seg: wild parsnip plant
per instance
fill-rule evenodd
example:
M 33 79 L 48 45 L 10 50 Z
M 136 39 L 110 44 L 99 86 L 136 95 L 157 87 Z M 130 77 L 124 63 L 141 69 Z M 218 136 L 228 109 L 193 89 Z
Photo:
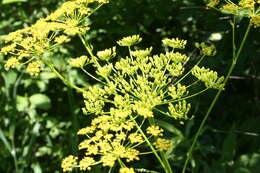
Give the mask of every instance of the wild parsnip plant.
M 91 124 L 79 130 L 77 135 L 83 135 L 86 139 L 79 144 L 79 149 L 84 151 L 84 158 L 79 158 L 71 155 L 64 159 L 62 163 L 62 167 L 64 171 L 70 171 L 74 167 L 78 167 L 82 170 L 90 170 L 92 166 L 100 164 L 105 167 L 110 167 L 110 172 L 115 165 L 120 165 L 120 172 L 135 172 L 129 163 L 141 159 L 143 154 L 153 154 L 159 161 L 165 172 L 172 172 L 171 167 L 165 157 L 164 152 L 173 147 L 170 140 L 163 136 L 164 129 L 155 124 L 154 118 L 158 115 L 168 116 L 180 121 L 180 123 L 193 117 L 188 115 L 191 106 L 187 99 L 202 93 L 211 88 L 219 89 L 223 89 L 223 77 L 218 77 L 217 73 L 213 71 L 197 65 L 192 68 L 188 73 L 184 73 L 185 69 L 185 65 L 190 59 L 186 54 L 178 52 L 177 49 L 184 49 L 187 41 L 179 39 L 165 39 L 161 41 L 172 50 L 158 55 L 152 55 L 152 47 L 144 49 L 133 50 L 133 46 L 141 42 L 142 38 L 138 35 L 132 35 L 116 42 L 119 46 L 126 47 L 129 51 L 129 56 L 123 57 L 117 55 L 115 47 L 96 52 L 96 56 L 89 56 L 84 55 L 69 61 L 70 66 L 81 69 L 90 77 L 95 79 L 97 83 L 89 87 L 83 94 L 85 105 L 82 109 L 85 114 L 92 117 Z M 207 55 L 210 56 L 215 53 L 215 47 L 201 44 L 202 58 Z M 190 93 L 189 90 L 193 84 L 199 81 L 205 82 L 205 88 L 197 93 Z M 196 79 L 191 85 L 183 84 L 185 77 L 190 74 L 194 75 Z M 95 68 L 94 76 L 83 66 L 90 66 Z M 167 106 L 168 110 L 164 111 L 159 107 L 163 105 Z M 90 51 L 90 55 L 94 54 Z
M 181 123 L 194 117 L 189 114 L 191 107 L 189 99 L 203 93 L 209 89 L 216 89 L 222 91 L 227 80 L 234 67 L 234 65 L 226 78 L 218 76 L 217 72 L 204 67 L 200 67 L 200 63 L 205 56 L 212 56 L 216 54 L 216 50 L 214 46 L 196 42 L 195 46 L 201 51 L 200 60 L 190 69 L 186 69 L 186 65 L 191 58 L 184 51 L 187 41 L 177 38 L 163 39 L 162 43 L 169 48 L 166 52 L 154 55 L 151 48 L 141 49 L 136 47 L 143 39 L 138 35 L 129 36 L 117 41 L 118 46 L 128 48 L 128 56 L 121 56 L 116 46 L 94 53 L 92 47 L 83 36 L 90 30 L 88 18 L 108 0 L 76 0 L 65 2 L 60 8 L 45 18 L 38 20 L 33 26 L 10 33 L 5 39 L 7 46 L 1 48 L 1 53 L 8 57 L 5 65 L 5 69 L 25 67 L 25 71 L 33 76 L 44 70 L 44 66 L 48 67 L 67 85 L 82 93 L 85 105 L 82 109 L 83 113 L 91 118 L 91 123 L 80 129 L 77 134 L 83 136 L 84 140 L 79 144 L 78 149 L 82 151 L 83 156 L 75 156 L 71 155 L 63 159 L 61 166 L 64 171 L 71 171 L 74 167 L 84 171 L 89 171 L 93 166 L 100 165 L 108 168 L 108 172 L 133 173 L 137 170 L 132 163 L 142 159 L 142 155 L 153 155 L 159 162 L 163 170 L 167 173 L 173 172 L 165 152 L 174 147 L 170 139 L 163 135 L 165 130 L 156 123 L 155 117 L 165 116 L 173 118 Z M 82 88 L 75 85 L 65 78 L 54 66 L 50 57 L 53 47 L 63 44 L 68 43 L 73 36 L 78 36 L 88 52 L 80 57 L 70 59 L 67 64 L 82 71 L 89 77 L 96 81 L 88 87 Z M 248 16 L 252 25 L 259 27 L 259 9 L 253 10 L 254 6 L 250 6 L 243 0 L 240 4 L 244 9 L 248 9 Z M 202 81 L 205 87 L 200 91 L 192 93 L 191 88 Z M 238 52 L 234 51 L 234 58 L 237 59 L 244 44 L 244 39 Z M 193 148 L 192 146 L 184 167 L 185 169 Z M 218 4 L 217 0 L 207 6 L 213 7 Z M 184 79 L 193 77 L 193 81 L 189 83 Z M 229 11 L 223 5 L 223 10 Z

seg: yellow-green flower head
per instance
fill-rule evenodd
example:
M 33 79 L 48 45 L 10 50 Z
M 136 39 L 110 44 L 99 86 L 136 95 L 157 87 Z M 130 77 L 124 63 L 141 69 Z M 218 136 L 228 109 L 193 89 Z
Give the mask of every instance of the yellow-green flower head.
M 220 3 L 220 0 L 213 0 L 207 4 L 207 7 L 211 7 L 212 8 L 216 6 Z
M 14 68 L 20 65 L 20 63 L 18 59 L 14 57 L 12 57 L 8 59 L 4 66 L 6 69 Z
M 114 154 L 107 153 L 101 157 L 101 161 L 103 165 L 103 166 L 107 166 L 112 167 L 114 166 L 115 162 L 117 159 Z
M 69 65 L 72 67 L 80 68 L 84 66 L 85 64 L 89 59 L 87 56 L 80 56 L 82 57 L 75 58 L 71 58 L 69 61 Z
M 192 104 L 187 103 L 186 100 L 182 100 L 184 101 L 179 101 L 178 103 L 174 105 L 170 103 L 168 107 L 170 115 L 169 113 L 169 117 L 170 116 L 177 120 L 180 119 L 186 119 L 184 120 L 191 119 L 188 116 L 188 112 L 190 111 L 191 105 Z
M 221 11 L 224 13 L 236 15 L 239 15 L 239 13 L 241 9 L 242 8 L 237 5 L 233 3 L 227 3 L 229 4 L 224 4 L 226 5 L 222 6 Z
M 64 35 L 60 35 L 62 36 L 55 37 L 54 42 L 58 43 L 59 44 L 65 43 L 70 41 L 70 38 Z
M 163 128 L 162 130 L 159 126 L 155 126 L 154 125 L 150 126 L 146 129 L 147 133 L 147 134 L 151 134 L 153 136 L 163 136 Z
M 177 99 L 182 97 L 186 92 L 186 86 L 182 85 L 179 83 L 178 82 L 177 86 L 173 85 L 168 88 L 169 94 L 172 98 L 173 99 Z
M 43 70 L 43 68 L 41 66 L 42 63 L 39 61 L 36 61 L 32 62 L 27 65 L 26 72 L 33 76 L 37 75 L 37 74 Z
M 171 146 L 172 148 L 172 145 L 171 141 L 163 138 L 157 138 L 155 143 L 154 144 L 157 149 L 161 151 L 167 151 Z
M 124 168 L 120 168 L 119 173 L 135 173 L 134 169 L 133 168 L 129 168 L 125 167 Z
M 94 132 L 95 131 L 95 127 L 92 126 L 88 126 L 88 127 L 83 128 L 78 131 L 77 134 L 78 135 L 86 135 Z
M 201 50 L 201 54 L 207 56 L 215 56 L 217 52 L 216 49 L 216 47 L 212 44 L 213 45 L 208 45 L 203 42 L 201 43 L 195 43 L 195 47 L 199 48 Z
M 239 5 L 243 7 L 244 8 L 254 8 L 255 2 L 254 0 L 240 0 L 239 3 Z
M 135 45 L 141 42 L 142 40 L 142 38 L 138 35 L 134 35 L 126 37 L 125 37 L 122 39 L 118 41 L 117 42 L 118 45 L 123 46 L 129 47 L 130 46 Z
M 201 68 L 197 66 L 194 66 L 193 71 L 192 69 L 192 74 L 197 78 L 203 82 L 204 82 L 205 86 L 209 88 L 219 89 L 222 90 L 224 89 L 224 85 L 223 80 L 224 82 L 224 77 L 218 77 L 218 76 L 217 72 L 211 70 L 203 67 Z
M 131 143 L 140 143 L 144 142 L 144 140 L 141 134 L 137 133 L 131 133 L 128 137 Z
M 166 38 L 167 39 L 163 39 L 162 41 L 164 45 L 171 47 L 174 49 L 184 49 L 187 43 L 187 42 L 188 41 L 177 38 L 174 38 L 170 39 Z
M 72 171 L 72 168 L 77 166 L 77 162 L 78 158 L 72 155 L 71 155 L 67 156 L 67 157 L 63 159 L 61 166 L 63 170 L 63 172 Z
M 95 160 L 91 157 L 85 157 L 81 160 L 80 160 L 79 164 L 80 170 L 85 170 L 83 171 L 87 170 L 90 171 L 91 170 L 91 166 L 95 164 Z
M 104 51 L 99 51 L 98 50 L 97 55 L 100 60 L 104 60 L 107 61 L 115 57 L 116 55 L 116 47 L 114 46 L 113 48 L 102 50 Z
M 178 52 L 174 53 L 176 52 L 166 52 L 166 53 L 165 55 L 171 60 L 175 63 L 185 63 L 189 60 L 189 56 L 188 58 L 185 54 L 182 54 Z
M 7 55 L 7 54 L 15 51 L 16 45 L 17 44 L 13 44 L 6 46 L 1 49 L 0 54 L 2 54 Z
M 152 50 L 152 47 L 146 49 L 145 50 L 141 50 L 131 51 L 131 55 L 135 57 L 138 57 L 143 58 L 149 56 Z
M 253 15 L 253 17 L 252 15 L 250 19 L 251 21 L 251 22 L 254 26 L 255 28 L 260 27 L 260 15 Z
M 125 158 L 126 158 L 126 162 L 130 162 L 135 160 L 139 160 L 140 158 L 137 156 L 141 153 L 137 150 L 132 148 L 127 148 L 122 157 Z

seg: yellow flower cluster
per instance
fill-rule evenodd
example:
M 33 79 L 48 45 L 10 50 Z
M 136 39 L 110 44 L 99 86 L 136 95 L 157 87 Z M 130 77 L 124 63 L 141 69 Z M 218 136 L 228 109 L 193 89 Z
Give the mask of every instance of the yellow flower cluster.
M 244 8 L 254 8 L 255 4 L 255 1 L 253 0 L 240 0 L 239 3 L 240 6 Z
M 225 4 L 219 6 L 221 6 L 219 9 L 224 13 L 236 15 L 241 17 L 245 17 L 249 18 L 254 27 L 260 27 L 259 17 L 260 15 L 260 1 L 258 0 L 239 0 L 237 4 L 233 2 L 228 0 L 229 1 L 225 1 Z M 219 0 L 213 0 L 207 4 L 207 7 L 211 7 L 214 8 L 219 5 L 221 1 Z
M 163 138 L 157 138 L 155 143 L 154 144 L 157 149 L 161 151 L 166 150 L 167 151 L 171 146 L 172 148 L 172 144 L 171 141 L 168 140 Z
M 77 164 L 77 162 L 78 158 L 74 156 L 70 155 L 71 156 L 67 156 L 62 162 L 61 166 L 64 172 L 67 171 L 72 171 L 72 168 L 76 166 Z
M 256 27 L 260 27 L 260 15 L 255 15 L 251 16 L 251 23 Z
M 203 42 L 201 43 L 195 43 L 195 48 L 196 46 L 199 50 L 200 49 L 202 55 L 209 56 L 215 56 L 216 52 L 216 47 L 213 45 L 208 45 Z
M 146 57 L 151 54 L 152 48 L 151 46 L 150 48 L 144 49 L 146 50 L 141 50 L 131 51 L 131 55 L 135 57 L 144 57 L 142 58 Z
M 224 83 L 223 85 L 224 78 L 223 76 L 219 78 L 217 72 L 215 72 L 209 69 L 203 67 L 201 68 L 197 66 L 196 65 L 193 69 L 192 74 L 197 78 L 205 83 L 206 87 L 218 89 L 223 90 L 224 88 Z
M 16 66 L 20 65 L 20 62 L 19 61 L 16 57 L 12 57 L 8 59 L 4 66 L 6 69 L 18 67 Z
M 115 57 L 116 55 L 116 47 L 114 47 L 110 49 L 106 49 L 102 51 L 98 51 L 97 54 L 97 55 L 100 60 L 104 60 L 107 61 Z
M 41 72 L 43 69 L 41 66 L 42 62 L 41 64 L 41 61 L 36 61 L 29 63 L 26 69 L 26 72 L 33 76 L 34 76 Z
M 117 42 L 118 45 L 123 46 L 128 46 L 126 47 L 131 46 L 139 43 L 143 40 L 142 39 L 139 35 L 132 35 L 134 36 L 129 36 L 122 39 L 118 41 Z
M 154 136 L 163 136 L 163 129 L 162 129 L 158 126 L 157 126 L 151 125 L 153 126 L 149 126 L 146 130 L 148 135 L 149 134 L 150 134 Z
M 213 0 L 207 4 L 207 7 L 211 7 L 212 8 L 216 6 L 220 3 L 220 0 Z
M 161 113 L 180 121 L 190 119 L 188 115 L 191 106 L 186 100 L 178 101 L 188 94 L 188 88 L 180 81 L 173 83 L 184 73 L 184 66 L 190 58 L 183 53 L 171 51 L 157 55 L 151 55 L 152 48 L 141 50 L 131 50 L 131 46 L 139 43 L 142 39 L 140 36 L 136 35 L 124 38 L 116 43 L 120 45 L 129 47 L 129 51 L 130 57 L 122 57 L 116 63 L 108 61 L 115 56 L 115 48 L 98 51 L 96 56 L 94 56 L 91 62 L 95 71 L 96 78 L 98 83 L 90 86 L 83 94 L 85 105 L 82 109 L 84 114 L 94 116 L 88 126 L 79 130 L 77 134 L 84 136 L 84 140 L 79 144 L 78 148 L 84 152 L 84 157 L 80 159 L 77 166 L 82 170 L 90 170 L 92 166 L 100 164 L 105 167 L 111 167 L 115 166 L 116 162 L 131 162 L 139 160 L 141 155 L 159 151 L 167 151 L 172 145 L 171 141 L 166 139 L 162 138 L 164 130 L 160 126 L 149 124 L 149 120 Z M 70 60 L 70 65 L 76 67 L 83 67 L 85 61 L 84 57 Z M 184 48 L 187 41 L 178 39 L 169 39 L 175 47 Z M 157 106 L 166 104 L 169 107 L 167 112 L 157 111 Z M 133 168 L 122 167 L 119 172 L 134 172 Z M 217 85 L 221 85 L 220 81 L 214 85 L 215 80 L 212 80 L 211 87 L 215 89 Z M 147 144 L 150 148 L 147 152 Z M 171 104 L 176 101 L 177 99 L 177 104 Z M 181 45 L 176 46 L 177 43 Z M 92 71 L 92 77 L 94 72 Z
M 174 38 L 170 39 L 166 38 L 167 39 L 163 39 L 162 41 L 164 45 L 171 47 L 174 49 L 184 49 L 187 43 L 187 42 L 188 41 L 177 38 Z
M 79 68 L 83 67 L 88 60 L 88 57 L 86 56 L 81 56 L 77 58 L 73 58 L 69 60 L 69 65 L 72 67 Z
M 88 24 L 86 24 L 84 19 L 90 16 L 95 9 L 89 8 L 88 5 L 90 3 L 97 2 L 102 4 L 104 3 L 108 3 L 108 0 L 74 0 L 72 1 L 67 1 L 58 9 L 45 18 L 39 19 L 36 23 L 29 27 L 22 29 L 18 30 L 7 35 L 4 41 L 7 45 L 0 50 L 0 54 L 11 55 L 10 60 L 7 60 L 5 67 L 8 68 L 14 68 L 22 62 L 28 61 L 28 59 L 35 58 L 40 59 L 42 54 L 50 50 L 58 44 L 62 44 L 70 41 L 70 36 L 81 34 L 87 32 L 89 28 Z M 32 74 L 37 74 L 40 68 L 32 68 L 37 64 L 27 64 L 31 66 L 29 68 L 28 66 L 26 71 Z

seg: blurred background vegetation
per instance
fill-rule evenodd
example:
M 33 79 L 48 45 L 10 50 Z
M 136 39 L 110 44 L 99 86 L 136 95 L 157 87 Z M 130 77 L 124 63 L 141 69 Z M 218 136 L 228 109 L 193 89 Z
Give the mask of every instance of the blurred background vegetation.
M 3 66 L 5 61 L 0 55 L 0 164 L 0 172 L 10 173 L 15 172 L 24 173 L 56 173 L 61 172 L 60 163 L 63 157 L 69 154 L 77 154 L 78 139 L 75 134 L 78 129 L 85 126 L 88 121 L 82 114 L 80 109 L 83 105 L 82 96 L 66 86 L 47 69 L 37 77 L 32 77 L 20 70 L 6 71 Z M 167 37 L 177 37 L 188 40 L 190 44 L 189 52 L 194 52 L 192 43 L 204 41 L 216 45 L 218 52 L 216 56 L 207 58 L 203 63 L 215 70 L 221 75 L 225 75 L 229 67 L 232 54 L 231 41 L 231 29 L 229 22 L 232 16 L 224 15 L 216 11 L 205 9 L 206 0 L 111 0 L 111 3 L 104 6 L 91 17 L 92 28 L 87 37 L 93 45 L 95 51 L 114 46 L 117 39 L 133 34 L 140 34 L 143 38 L 142 47 L 154 46 L 154 53 L 162 51 L 161 39 Z M 260 169 L 260 56 L 260 34 L 259 29 L 252 29 L 233 75 L 220 98 L 205 126 L 203 133 L 200 137 L 187 172 L 202 173 L 258 173 Z M 31 25 L 38 19 L 47 15 L 59 6 L 64 0 L 1 0 L 0 5 L 0 48 L 3 43 L 1 39 L 8 33 Z M 216 91 L 211 91 L 192 100 L 193 104 L 193 109 L 191 113 L 195 115 L 194 119 L 185 123 L 185 125 L 169 124 L 162 120 L 161 122 L 168 131 L 175 133 L 176 147 L 170 157 L 175 172 L 180 172 L 185 159 L 185 155 L 192 141 L 194 135 Z M 80 46 L 79 40 L 75 38 L 72 43 L 56 49 L 53 59 L 58 69 L 70 80 L 77 84 L 81 85 L 88 80 L 80 73 L 66 66 L 66 62 L 68 58 L 84 54 L 84 48 Z M 247 20 L 241 20 L 237 26 L 237 42 L 240 42 L 248 22 Z M 149 159 L 145 164 L 149 165 L 154 161 Z M 91 172 L 103 172 L 97 168 Z

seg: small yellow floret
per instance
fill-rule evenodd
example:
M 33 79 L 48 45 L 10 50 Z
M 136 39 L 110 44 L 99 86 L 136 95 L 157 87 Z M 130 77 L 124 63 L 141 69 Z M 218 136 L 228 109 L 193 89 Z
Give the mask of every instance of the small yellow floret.
M 62 35 L 57 37 L 56 37 L 54 41 L 59 44 L 65 43 L 70 41 L 70 38 L 66 37 L 68 36 Z
M 64 159 L 63 160 L 61 166 L 63 170 L 63 172 L 70 171 L 72 171 L 72 168 L 75 166 L 77 166 L 77 160 L 78 158 L 72 155 L 70 155 Z
M 5 55 L 9 53 L 14 51 L 16 47 L 16 44 L 12 44 L 10 45 L 9 45 L 5 47 L 2 48 L 0 52 L 0 53 Z
M 238 15 L 240 10 L 241 10 L 241 7 L 237 6 L 239 5 L 229 3 L 229 4 L 224 5 L 221 9 L 222 11 L 223 9 L 223 12 L 230 14 Z
M 91 166 L 95 163 L 95 160 L 91 157 L 85 157 L 79 162 L 80 170 L 85 170 L 83 171 L 87 170 L 91 170 Z
M 14 68 L 18 66 L 19 64 L 20 66 L 20 63 L 17 58 L 13 57 L 11 58 L 9 58 L 4 66 L 5 68 L 9 69 L 10 68 Z
M 137 44 L 142 41 L 142 38 L 138 35 L 133 35 L 131 36 L 125 37 L 122 39 L 118 41 L 117 42 L 118 45 L 123 46 L 127 46 L 127 47 Z
M 144 140 L 141 134 L 135 133 L 131 133 L 128 137 L 131 143 L 140 143 L 144 142 Z
M 250 17 L 252 18 L 250 19 L 252 24 L 253 24 L 255 28 L 260 27 L 260 16 L 259 15 L 255 15 Z
M 116 55 L 116 47 L 113 47 L 113 48 L 102 50 L 104 51 L 99 51 L 98 50 L 97 55 L 99 59 L 107 61 L 110 60 L 110 59 L 115 57 Z
M 26 69 L 26 72 L 30 73 L 32 76 L 36 75 L 44 69 L 41 67 L 41 62 L 39 61 L 35 61 L 30 63 L 29 63 Z
M 166 150 L 168 150 L 172 145 L 171 141 L 163 138 L 158 138 L 154 144 L 157 149 L 161 151 Z
M 244 8 L 254 8 L 255 3 L 254 0 L 240 0 L 239 5 L 243 7 Z
M 158 126 L 157 126 L 151 125 L 153 126 L 149 126 L 146 130 L 148 135 L 149 134 L 150 134 L 154 136 L 163 136 L 163 129 L 162 129 Z
M 188 41 L 177 38 L 174 38 L 170 39 L 166 38 L 167 39 L 163 39 L 162 41 L 164 45 L 171 47 L 175 49 L 184 49 L 187 43 L 187 42 Z
M 101 157 L 101 161 L 103 165 L 103 166 L 107 166 L 112 167 L 114 166 L 115 162 L 117 159 L 113 154 L 110 154 L 108 153 L 106 154 Z
M 86 56 L 82 56 L 78 58 L 73 58 L 69 60 L 69 65 L 72 67 L 80 68 L 83 67 L 88 59 L 88 57 Z
M 220 1 L 221 0 L 213 0 L 207 4 L 207 7 L 211 7 L 212 8 L 218 5 Z

